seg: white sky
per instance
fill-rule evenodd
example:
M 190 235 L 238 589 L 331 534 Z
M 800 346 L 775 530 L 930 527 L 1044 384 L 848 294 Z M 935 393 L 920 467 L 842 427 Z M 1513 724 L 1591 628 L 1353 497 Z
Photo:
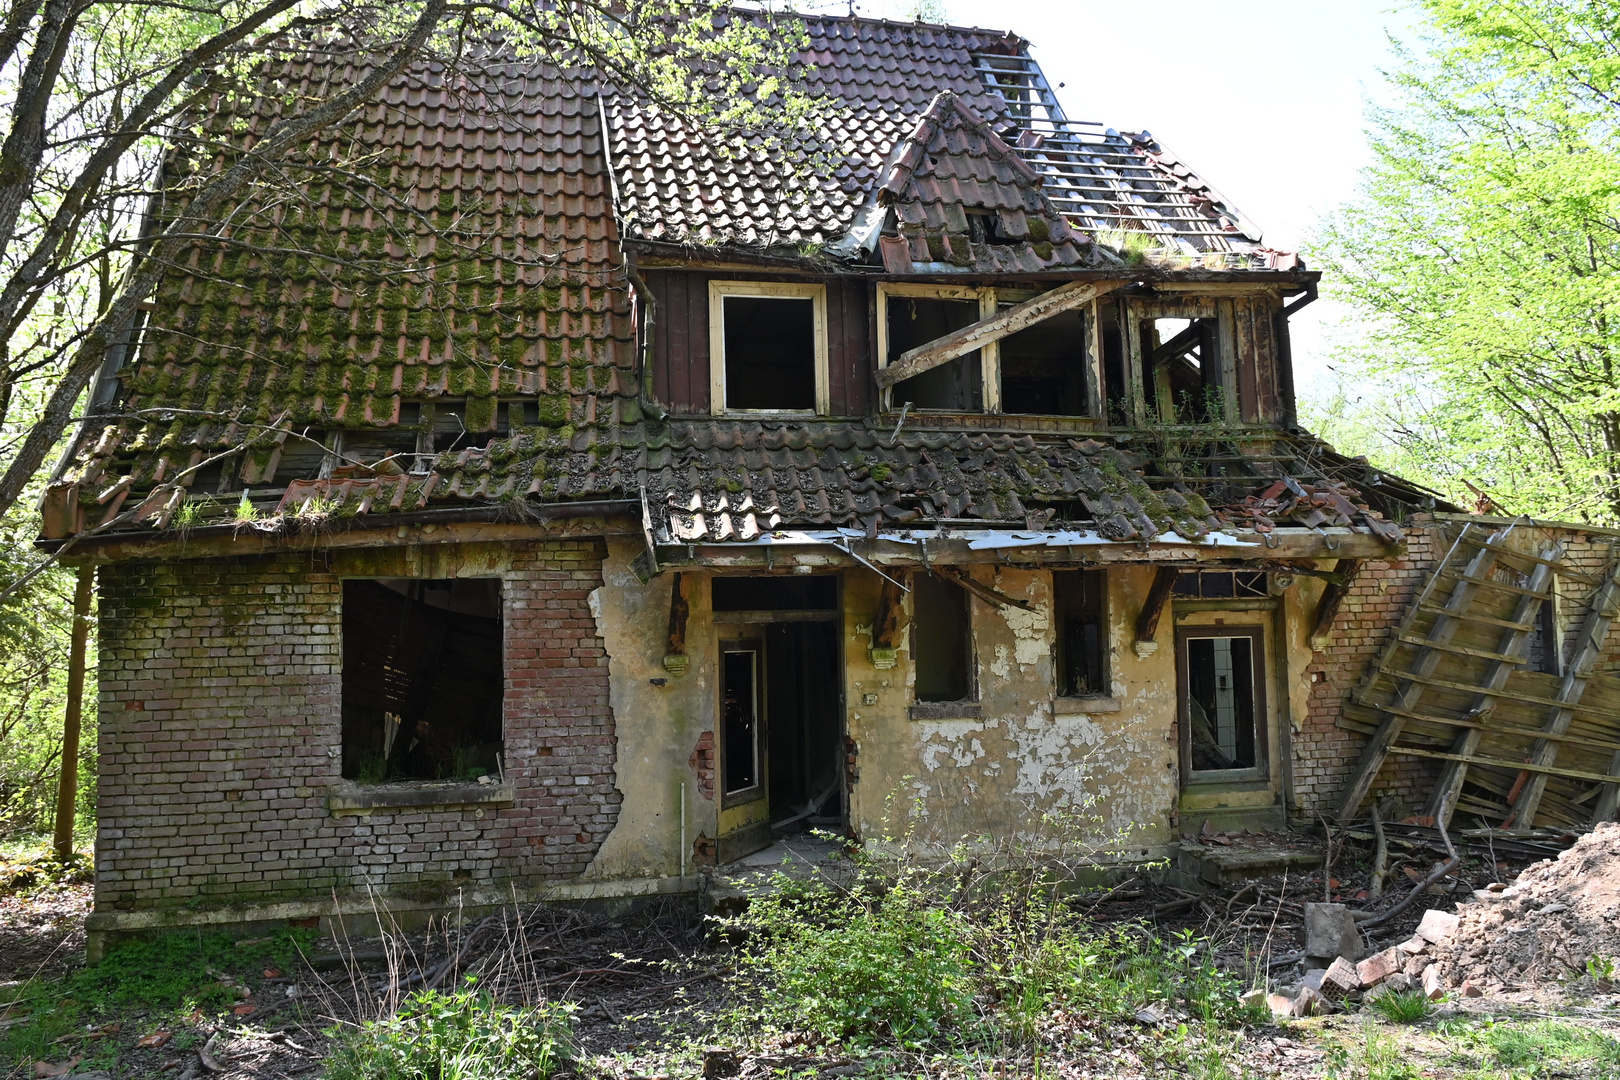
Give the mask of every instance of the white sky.
M 1313 0 L 1165 0 L 1101 3 L 1094 0 L 944 0 L 950 23 L 1009 30 L 1024 36 L 1069 116 L 1125 130 L 1148 130 L 1263 229 L 1269 245 L 1291 251 L 1310 233 L 1320 214 L 1350 198 L 1367 157 L 1363 132 L 1365 99 L 1384 97 L 1379 69 L 1391 65 L 1386 28 L 1406 37 L 1411 18 L 1391 0 Z M 1345 318 L 1344 308 L 1321 300 L 1293 319 L 1297 386 L 1302 397 L 1326 392 L 1324 325 Z M 915 0 L 856 0 L 857 13 L 888 17 L 915 6 Z M 844 9 L 842 2 L 808 5 L 830 13 Z

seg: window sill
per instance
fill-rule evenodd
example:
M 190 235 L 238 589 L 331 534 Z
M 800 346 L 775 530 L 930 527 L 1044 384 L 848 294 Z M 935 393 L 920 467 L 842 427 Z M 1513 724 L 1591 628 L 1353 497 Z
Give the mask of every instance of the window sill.
M 482 784 L 466 781 L 413 781 L 364 785 L 351 781 L 344 781 L 328 799 L 328 807 L 333 816 L 365 815 L 378 811 L 433 808 L 503 806 L 515 804 L 515 788 L 509 783 Z
M 1054 698 L 1053 709 L 1054 716 L 1083 715 L 1117 713 L 1123 711 L 1123 702 L 1120 698 L 1103 695 L 1086 695 L 1084 696 L 1062 696 Z
M 982 706 L 974 702 L 928 702 L 912 704 L 909 708 L 909 720 L 925 720 L 980 719 L 982 715 Z

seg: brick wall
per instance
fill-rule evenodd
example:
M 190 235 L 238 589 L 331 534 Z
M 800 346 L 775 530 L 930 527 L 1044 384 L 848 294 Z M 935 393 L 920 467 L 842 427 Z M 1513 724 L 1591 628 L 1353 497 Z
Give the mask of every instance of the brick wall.
M 1341 707 L 1367 673 L 1450 543 L 1436 526 L 1408 528 L 1408 554 L 1404 560 L 1366 563 L 1332 628 L 1330 645 L 1316 653 L 1309 670 L 1313 681 L 1308 711 L 1302 731 L 1294 739 L 1296 807 L 1307 817 L 1334 812 L 1366 739 L 1337 725 Z M 1620 538 L 1610 533 L 1526 525 L 1515 526 L 1514 547 L 1535 551 L 1555 540 L 1565 545 L 1564 565 L 1597 580 L 1615 557 Z M 1385 762 L 1371 791 L 1372 799 L 1394 794 L 1417 813 L 1438 776 L 1439 762 L 1392 754 Z M 1595 586 L 1567 575 L 1557 576 L 1557 611 L 1567 663 Z M 1620 632 L 1611 632 L 1599 671 L 1620 671 Z
M 514 880 L 539 884 L 573 879 L 585 868 L 616 820 L 620 796 L 614 785 L 615 740 L 606 659 L 586 598 L 601 581 L 602 549 L 593 541 L 557 541 L 510 548 L 503 571 L 506 667 L 504 727 L 506 773 L 517 789 L 513 807 L 413 809 L 334 818 L 325 800 L 340 780 L 340 577 L 302 555 L 113 565 L 100 571 L 100 798 L 96 906 L 103 911 L 316 897 L 373 883 L 383 892 L 426 898 L 459 884 Z
M 1304 724 L 1293 740 L 1296 809 L 1312 820 L 1318 812 L 1332 816 L 1365 742 L 1364 737 L 1338 726 L 1342 706 L 1376 660 L 1444 551 L 1437 529 L 1413 526 L 1407 530 L 1407 555 L 1404 559 L 1366 561 L 1340 608 L 1325 648 L 1316 651 L 1308 670 L 1312 683 Z M 1411 804 L 1421 803 L 1438 772 L 1432 761 L 1391 755 L 1386 761 L 1372 790 L 1374 798 L 1394 794 Z

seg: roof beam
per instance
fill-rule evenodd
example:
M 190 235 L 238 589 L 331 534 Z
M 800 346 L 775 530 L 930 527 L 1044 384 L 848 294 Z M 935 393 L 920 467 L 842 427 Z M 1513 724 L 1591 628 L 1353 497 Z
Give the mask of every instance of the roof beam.
M 1048 318 L 1086 304 L 1125 285 L 1125 280 L 1092 282 L 1071 282 L 937 339 L 903 353 L 895 362 L 880 369 L 876 374 L 877 384 L 884 389 L 932 369 Z

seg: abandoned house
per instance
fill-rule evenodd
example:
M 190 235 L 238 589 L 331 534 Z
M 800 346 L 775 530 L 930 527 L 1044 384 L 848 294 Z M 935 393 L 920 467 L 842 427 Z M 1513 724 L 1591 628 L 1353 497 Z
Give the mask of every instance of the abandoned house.
M 1470 516 L 1431 493 L 1338 454 L 1296 425 L 1288 320 L 1316 296 L 1318 278 L 1153 137 L 1068 118 L 1021 38 L 995 31 L 806 15 L 808 89 L 839 104 L 838 167 L 804 180 L 764 155 L 723 155 L 668 116 L 543 65 L 491 67 L 476 88 L 423 65 L 327 139 L 365 145 L 376 167 L 363 184 L 314 173 L 299 198 L 252 203 L 172 271 L 93 386 L 90 416 L 49 484 L 42 545 L 99 567 L 100 815 L 93 931 L 98 941 L 152 927 L 308 920 L 379 900 L 400 914 L 524 897 L 581 900 L 698 893 L 708 873 L 794 832 L 820 828 L 866 842 L 995 844 L 1038 832 L 1044 817 L 1086 807 L 1123 836 L 1101 858 L 1159 858 L 1200 827 L 1272 829 L 1362 811 L 1372 799 L 1475 823 L 1572 826 L 1614 815 L 1620 775 L 1620 683 L 1606 638 L 1618 591 L 1615 532 Z M 471 254 L 421 270 L 412 246 L 431 233 Z M 215 105 L 214 130 L 263 128 L 265 116 Z

